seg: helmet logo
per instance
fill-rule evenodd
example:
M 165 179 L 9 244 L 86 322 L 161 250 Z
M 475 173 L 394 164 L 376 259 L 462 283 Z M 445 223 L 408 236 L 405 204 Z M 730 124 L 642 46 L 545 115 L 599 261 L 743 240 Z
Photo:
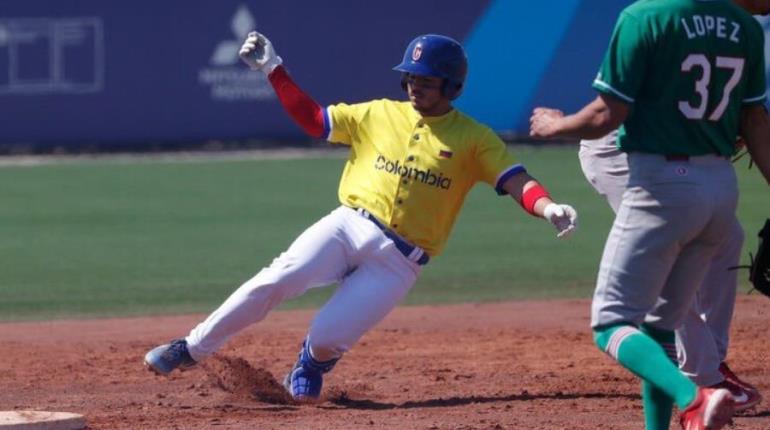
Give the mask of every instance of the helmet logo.
M 419 45 L 416 45 L 412 53 L 412 60 L 417 61 L 420 59 L 422 52 L 422 46 L 418 44 Z

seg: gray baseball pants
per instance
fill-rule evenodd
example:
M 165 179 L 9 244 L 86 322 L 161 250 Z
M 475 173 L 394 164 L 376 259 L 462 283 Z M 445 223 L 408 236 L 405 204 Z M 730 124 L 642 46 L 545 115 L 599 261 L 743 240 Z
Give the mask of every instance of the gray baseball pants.
M 725 195 L 727 210 L 733 207 L 732 216 L 720 212 L 719 217 L 728 219 L 721 228 L 723 239 L 713 252 L 703 246 L 697 253 L 701 255 L 713 254 L 703 266 L 706 272 L 702 277 L 696 272 L 672 272 L 683 279 L 668 278 L 663 282 L 686 283 L 696 287 L 699 278 L 703 277 L 692 304 L 679 318 L 682 324 L 675 325 L 677 353 L 681 370 L 698 385 L 707 386 L 721 382 L 723 377 L 718 370 L 720 363 L 725 360 L 729 341 L 729 330 L 734 308 L 738 273 L 726 269 L 738 264 L 743 241 L 743 231 L 735 216 L 733 199 L 737 199 L 737 189 Z M 656 206 L 663 206 L 663 200 L 655 202 L 655 193 L 642 193 L 638 188 L 630 192 L 625 217 L 617 228 L 613 225 L 614 241 L 628 239 L 631 234 L 622 222 L 638 224 L 645 229 L 654 228 L 650 222 L 655 216 L 672 217 L 684 214 L 680 203 L 692 200 L 694 196 L 675 197 L 667 194 L 675 192 L 690 192 L 699 188 L 694 184 L 688 184 L 693 177 L 690 173 L 693 169 L 699 172 L 718 171 L 729 179 L 728 184 L 720 184 L 729 190 L 734 182 L 731 165 L 718 157 L 704 157 L 707 161 L 695 159 L 690 162 L 669 161 L 657 156 L 640 156 L 636 167 L 648 169 L 644 175 L 636 174 L 634 188 L 653 185 L 659 189 L 669 188 L 657 194 L 675 199 L 671 206 L 654 208 L 654 214 L 646 211 Z M 581 142 L 580 159 L 584 174 L 595 189 L 606 198 L 613 210 L 618 214 L 629 182 L 628 157 L 615 147 L 615 133 L 601 139 Z M 680 243 L 687 229 L 670 232 L 658 225 L 657 234 L 672 234 L 673 244 Z M 606 304 L 605 299 L 612 295 L 611 286 L 605 286 L 597 304 L 600 309 Z M 602 270 L 605 276 L 613 276 L 607 261 L 603 259 Z M 675 287 L 682 290 L 678 301 L 685 300 L 690 287 Z M 654 325 L 660 324 L 662 316 L 647 315 Z M 655 303 L 660 310 L 670 309 L 674 304 Z M 661 257 L 660 264 L 664 267 L 670 265 L 670 258 Z M 612 243 L 612 250 L 626 252 L 618 243 Z M 666 186 L 667 175 L 673 175 L 673 181 Z M 705 182 L 714 180 L 706 174 Z M 691 265 L 685 261 L 679 264 Z M 691 245 L 688 250 L 695 252 Z

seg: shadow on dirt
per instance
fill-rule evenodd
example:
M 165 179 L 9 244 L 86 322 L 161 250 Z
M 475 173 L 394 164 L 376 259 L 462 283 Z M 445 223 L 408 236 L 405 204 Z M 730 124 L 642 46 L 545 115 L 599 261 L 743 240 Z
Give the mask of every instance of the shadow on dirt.
M 564 400 L 571 400 L 597 398 L 602 399 L 619 398 L 639 400 L 641 396 L 634 394 L 581 393 L 572 394 L 558 393 L 533 395 L 526 392 L 501 396 L 476 396 L 443 398 L 414 401 L 410 401 L 400 404 L 379 402 L 365 399 L 351 399 L 344 392 L 335 397 L 326 400 L 335 405 L 350 409 L 373 410 L 407 409 L 420 408 L 452 407 L 472 404 L 521 401 L 527 401 L 539 399 Z

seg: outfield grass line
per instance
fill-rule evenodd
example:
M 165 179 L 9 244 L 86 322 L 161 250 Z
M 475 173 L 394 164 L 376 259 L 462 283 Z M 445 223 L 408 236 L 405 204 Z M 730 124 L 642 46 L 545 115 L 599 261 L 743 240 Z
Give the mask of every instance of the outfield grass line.
M 260 149 L 215 151 L 207 150 L 179 151 L 166 151 L 139 153 L 48 154 L 34 155 L 14 155 L 0 156 L 0 168 L 7 167 L 30 167 L 65 164 L 69 165 L 90 164 L 158 164 L 197 163 L 243 161 L 260 161 L 314 159 L 341 159 L 346 158 L 349 152 L 348 147 L 334 144 L 308 147 L 291 147 Z M 573 146 L 577 151 L 577 145 L 561 143 L 534 144 L 528 143 L 511 143 L 506 145 L 514 151 L 535 151 L 539 149 L 550 149 L 556 147 L 568 147 Z
M 327 146 L 329 147 L 261 149 L 213 152 L 209 151 L 184 151 L 141 153 L 93 154 L 61 155 L 28 155 L 0 157 L 0 167 L 31 167 L 64 164 L 74 165 L 85 164 L 165 164 L 188 163 L 207 163 L 212 162 L 292 160 L 303 159 L 341 159 L 347 157 L 348 151 L 346 147 Z

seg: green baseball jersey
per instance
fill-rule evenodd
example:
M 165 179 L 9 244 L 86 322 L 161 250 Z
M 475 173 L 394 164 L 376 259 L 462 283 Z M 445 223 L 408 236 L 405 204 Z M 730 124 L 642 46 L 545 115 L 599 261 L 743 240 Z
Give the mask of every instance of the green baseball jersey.
M 632 105 L 629 115 L 620 130 L 618 144 L 621 150 L 673 155 L 734 154 L 736 137 L 738 133 L 741 108 L 746 104 L 764 103 L 766 88 L 764 63 L 764 32 L 760 25 L 751 15 L 728 0 L 640 0 L 626 8 L 620 15 L 598 75 L 593 84 L 595 89 Z

